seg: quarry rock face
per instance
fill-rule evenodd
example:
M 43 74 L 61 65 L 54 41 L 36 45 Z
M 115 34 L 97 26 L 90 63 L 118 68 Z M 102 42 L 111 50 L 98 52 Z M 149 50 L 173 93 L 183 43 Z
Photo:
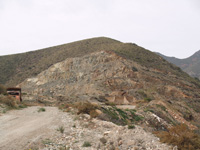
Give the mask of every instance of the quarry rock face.
M 174 97 L 177 99 L 190 98 L 191 96 L 188 90 L 192 89 L 194 85 L 178 78 L 169 72 L 168 74 L 165 74 L 159 70 L 151 68 L 147 68 L 133 61 L 128 60 L 121 57 L 117 55 L 113 52 L 104 51 L 100 51 L 81 57 L 69 58 L 59 63 L 53 65 L 48 69 L 42 72 L 38 76 L 31 78 L 29 78 L 19 85 L 26 94 L 27 92 L 26 98 L 34 100 L 50 100 L 55 101 L 61 99 L 71 99 L 86 100 L 97 99 L 100 101 L 108 101 L 113 102 L 117 104 L 132 104 L 140 100 L 147 99 L 170 99 Z
M 141 85 L 137 82 L 138 75 L 138 71 L 131 69 L 134 68 L 142 68 L 138 64 L 128 61 L 118 56 L 115 53 L 102 51 L 78 58 L 69 58 L 62 62 L 55 64 L 48 69 L 44 71 L 37 76 L 33 78 L 29 78 L 22 83 L 20 85 L 26 93 L 31 97 L 28 98 L 35 99 L 47 99 L 52 98 L 52 100 L 56 99 L 60 97 L 71 98 L 85 99 L 102 96 L 106 99 L 112 102 L 122 103 L 126 104 L 133 103 L 136 98 L 134 89 L 138 89 Z

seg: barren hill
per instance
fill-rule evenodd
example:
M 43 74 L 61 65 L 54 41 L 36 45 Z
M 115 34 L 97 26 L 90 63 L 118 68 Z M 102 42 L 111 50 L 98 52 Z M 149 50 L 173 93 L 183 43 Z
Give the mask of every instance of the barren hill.
M 179 76 L 181 76 L 187 80 L 191 80 L 195 82 L 192 78 L 188 78 L 187 74 L 185 74 L 176 67 L 153 53 L 135 44 L 129 43 L 123 43 L 119 41 L 112 39 L 104 37 L 100 37 L 98 38 L 94 38 L 75 42 L 58 46 L 48 48 L 40 50 L 19 54 L 4 56 L 0 56 L 0 84 L 4 84 L 12 86 L 19 84 L 27 78 L 35 76 L 47 69 L 52 65 L 56 63 L 60 62 L 68 58 L 80 57 L 91 53 L 104 50 L 107 51 L 113 51 L 119 55 L 127 59 L 133 60 L 144 66 L 149 67 L 155 68 L 166 72 L 170 72 Z
M 1 56 L 0 59 L 0 76 L 1 76 L 0 80 L 0 84 L 15 85 L 21 82 L 27 78 L 30 77 L 34 76 L 38 74 L 46 69 L 52 65 L 58 62 L 65 60 L 66 58 L 73 57 L 81 56 L 98 50 L 101 49 L 111 49 L 111 47 L 115 47 L 119 44 L 121 43 L 121 42 L 107 38 L 97 38 L 85 40 L 80 41 L 62 45 L 52 47 L 40 50 L 33 51 L 25 53 L 5 56 Z

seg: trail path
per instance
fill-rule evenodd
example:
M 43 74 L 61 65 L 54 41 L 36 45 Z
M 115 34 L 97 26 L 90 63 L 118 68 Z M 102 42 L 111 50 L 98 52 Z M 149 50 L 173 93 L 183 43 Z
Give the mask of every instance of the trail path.
M 15 150 L 23 149 L 29 145 L 27 144 L 37 140 L 44 135 L 47 136 L 55 132 L 55 130 L 61 123 L 62 125 L 61 119 L 64 114 L 64 113 L 58 110 L 58 108 L 52 107 L 43 107 L 47 110 L 44 112 L 38 112 L 39 107 L 29 107 L 22 110 L 13 110 L 7 113 L 0 116 L 0 149 L 3 150 Z

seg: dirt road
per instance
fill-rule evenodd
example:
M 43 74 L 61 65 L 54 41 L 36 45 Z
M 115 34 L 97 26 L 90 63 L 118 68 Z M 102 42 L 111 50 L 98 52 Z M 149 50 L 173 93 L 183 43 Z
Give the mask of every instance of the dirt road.
M 61 120 L 62 116 L 66 114 L 54 107 L 44 107 L 46 111 L 44 112 L 38 112 L 39 107 L 29 107 L 22 110 L 13 110 L 4 114 L 0 116 L 0 150 L 19 150 L 26 149 L 30 143 L 31 143 L 45 136 L 51 136 L 51 134 L 55 133 L 56 127 L 57 129 L 59 125 L 63 125 L 62 124 Z
M 168 146 L 159 142 L 159 139 L 150 133 L 148 133 L 138 126 L 133 129 L 128 129 L 128 127 L 122 126 L 118 126 L 112 123 L 96 119 L 90 119 L 89 115 L 77 115 L 70 113 L 63 112 L 54 107 L 43 107 L 47 110 L 44 112 L 38 112 L 39 107 L 29 107 L 22 110 L 14 110 L 0 116 L 0 150 L 58 150 L 62 149 L 81 150 L 91 150 L 114 149 L 116 148 L 125 150 L 130 149 L 168 150 L 172 149 Z M 58 131 L 59 127 L 63 127 L 64 128 L 63 132 Z M 104 142 L 102 143 L 101 139 L 104 139 Z M 87 142 L 87 146 L 85 146 Z

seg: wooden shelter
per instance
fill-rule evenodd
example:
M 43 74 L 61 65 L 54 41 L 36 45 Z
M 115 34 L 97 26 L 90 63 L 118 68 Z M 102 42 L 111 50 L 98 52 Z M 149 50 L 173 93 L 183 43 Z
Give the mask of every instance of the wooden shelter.
M 18 88 L 14 87 L 12 88 L 7 88 L 7 94 L 12 96 L 21 102 L 22 101 L 21 94 L 21 88 Z

